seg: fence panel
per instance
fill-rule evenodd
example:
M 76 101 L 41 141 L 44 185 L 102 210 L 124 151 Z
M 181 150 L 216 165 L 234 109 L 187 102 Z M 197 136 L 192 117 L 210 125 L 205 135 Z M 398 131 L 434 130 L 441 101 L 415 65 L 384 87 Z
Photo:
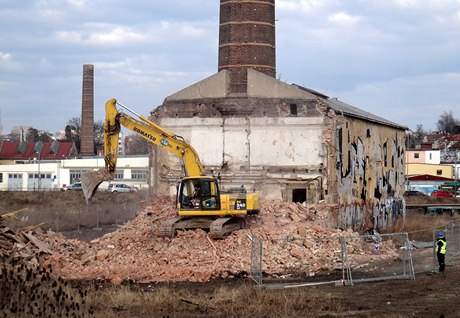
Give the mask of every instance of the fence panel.
M 258 255 L 251 262 L 257 265 L 259 269 L 250 275 L 254 280 L 258 279 L 260 285 L 272 288 L 285 288 L 289 285 L 293 286 L 304 285 L 314 285 L 341 282 L 343 280 L 344 272 L 343 261 L 341 247 L 340 236 L 326 238 L 308 237 L 292 237 L 265 239 L 259 239 L 261 243 L 253 237 L 252 245 L 253 250 L 261 250 L 261 259 L 257 259 Z
M 7 226 L 13 229 L 18 229 L 30 227 L 39 226 L 45 231 L 49 230 L 62 233 L 68 238 L 74 238 L 86 240 L 90 240 L 101 235 L 101 231 L 106 232 L 113 231 L 116 226 L 124 223 L 135 218 L 139 208 L 138 204 L 98 204 L 77 208 L 70 207 L 65 210 L 53 208 L 41 208 L 37 207 L 18 211 L 12 217 L 8 217 L 5 221 Z
M 285 288 L 324 284 L 337 284 L 350 285 L 359 282 L 393 279 L 414 279 L 414 269 L 411 254 L 411 249 L 407 233 L 398 233 L 394 234 L 351 236 L 336 236 L 324 238 L 312 237 L 290 237 L 271 239 L 262 239 L 252 236 L 251 271 L 251 276 L 253 280 L 267 288 Z
M 395 233 L 393 234 L 380 234 L 343 237 L 345 250 L 343 250 L 345 263 L 348 271 L 344 278 L 347 284 L 351 285 L 358 282 L 374 281 L 394 279 L 415 279 L 414 270 L 411 253 L 411 246 L 409 242 L 407 233 Z
M 259 237 L 255 236 L 249 236 L 249 238 L 251 242 L 251 249 L 250 272 L 250 276 L 258 285 L 262 285 L 262 241 Z

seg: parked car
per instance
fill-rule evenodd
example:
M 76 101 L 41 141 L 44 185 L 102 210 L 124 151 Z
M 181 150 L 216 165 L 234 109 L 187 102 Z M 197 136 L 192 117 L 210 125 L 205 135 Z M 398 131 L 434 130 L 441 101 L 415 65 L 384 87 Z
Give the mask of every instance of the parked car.
M 110 183 L 108 187 L 108 191 L 111 192 L 115 193 L 118 192 L 135 192 L 135 189 L 132 187 L 126 184 L 118 184 Z
M 455 197 L 460 198 L 460 191 L 459 189 L 456 193 Z
M 431 193 L 431 196 L 444 197 L 453 197 L 453 194 L 447 191 L 443 190 L 436 190 Z
M 425 194 L 423 192 L 415 190 L 407 190 L 409 191 L 405 191 L 404 196 L 425 196 Z
M 67 186 L 63 186 L 61 189 L 61 191 L 83 191 L 81 183 L 77 182 L 79 183 L 74 183 Z

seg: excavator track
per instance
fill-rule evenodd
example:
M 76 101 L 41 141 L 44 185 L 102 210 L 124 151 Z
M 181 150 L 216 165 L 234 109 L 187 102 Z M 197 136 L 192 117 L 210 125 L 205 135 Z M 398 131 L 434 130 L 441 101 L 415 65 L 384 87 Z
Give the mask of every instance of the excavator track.
M 180 216 L 175 218 L 172 218 L 167 220 L 160 225 L 160 236 L 164 237 L 168 237 L 170 238 L 174 237 L 175 232 L 175 228 L 174 226 L 177 222 L 181 220 Z
M 234 231 L 244 228 L 246 225 L 244 219 L 239 217 L 225 217 L 223 218 L 219 218 L 213 221 L 209 229 L 209 236 L 213 239 L 223 239 L 227 235 Z
M 241 229 L 245 227 L 245 219 L 238 217 L 225 217 L 216 219 L 204 217 L 176 217 L 164 221 L 160 226 L 160 236 L 165 237 L 173 238 L 177 230 L 198 229 L 209 231 L 209 236 L 213 239 L 223 239 L 227 235 L 234 231 Z

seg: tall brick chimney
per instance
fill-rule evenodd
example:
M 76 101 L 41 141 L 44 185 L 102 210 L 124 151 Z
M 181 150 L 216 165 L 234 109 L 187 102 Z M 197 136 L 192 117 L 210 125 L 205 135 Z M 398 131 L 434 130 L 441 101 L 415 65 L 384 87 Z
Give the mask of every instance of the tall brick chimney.
M 220 0 L 220 9 L 219 42 L 218 71 L 225 69 L 230 71 L 230 93 L 236 93 L 243 94 L 247 93 L 247 69 L 251 68 L 270 76 L 276 77 L 275 44 L 275 0 Z
M 94 120 L 94 65 L 89 64 L 85 64 L 83 67 L 83 74 L 82 97 L 82 115 L 81 120 L 80 143 L 80 156 L 94 156 L 94 138 L 93 134 Z

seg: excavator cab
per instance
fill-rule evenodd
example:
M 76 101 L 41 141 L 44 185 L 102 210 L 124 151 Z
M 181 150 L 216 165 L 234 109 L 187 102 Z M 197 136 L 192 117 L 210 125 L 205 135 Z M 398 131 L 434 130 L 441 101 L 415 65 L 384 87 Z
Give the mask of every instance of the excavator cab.
M 199 211 L 214 210 L 220 210 L 221 206 L 219 189 L 217 180 L 209 177 L 188 177 L 181 180 L 178 187 L 177 204 L 180 216 L 180 211 L 191 211 L 195 210 Z

